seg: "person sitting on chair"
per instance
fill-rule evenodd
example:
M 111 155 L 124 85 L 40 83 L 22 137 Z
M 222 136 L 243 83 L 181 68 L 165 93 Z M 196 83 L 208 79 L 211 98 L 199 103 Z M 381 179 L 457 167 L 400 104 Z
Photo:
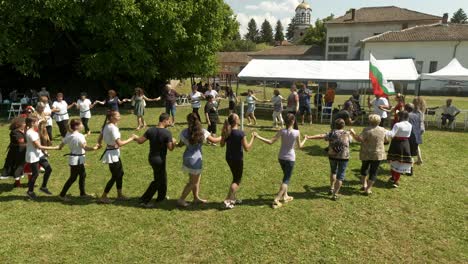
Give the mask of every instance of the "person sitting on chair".
M 441 117 L 442 123 L 442 127 L 446 128 L 451 126 L 456 117 L 460 112 L 460 110 L 452 104 L 452 98 L 451 100 L 450 98 L 446 100 L 446 105 L 441 106 L 437 107 L 429 108 L 427 109 L 442 109 L 442 113 Z M 449 121 L 447 125 L 447 120 Z

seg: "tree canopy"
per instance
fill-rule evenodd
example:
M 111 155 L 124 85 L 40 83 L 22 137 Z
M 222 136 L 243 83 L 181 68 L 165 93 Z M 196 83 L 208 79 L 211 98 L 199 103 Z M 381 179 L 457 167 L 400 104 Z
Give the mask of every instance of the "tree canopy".
M 290 23 L 289 23 L 287 28 L 286 39 L 288 40 L 292 40 L 294 36 L 295 25 L 294 24 L 294 18 L 292 18 Z
M 265 19 L 261 26 L 260 37 L 260 42 L 266 43 L 270 44 L 273 43 L 274 38 L 273 37 L 273 29 L 269 21 Z
M 275 38 L 274 36 L 275 41 L 283 41 L 284 39 L 284 29 L 280 20 L 278 20 L 276 24 L 275 31 Z
M 247 32 L 245 35 L 245 39 L 257 43 L 259 38 L 259 33 L 256 22 L 253 18 L 249 21 L 248 25 Z
M 468 23 L 468 19 L 466 14 L 462 8 L 460 8 L 454 13 L 450 21 L 451 23 L 455 23 L 464 24 Z
M 216 52 L 221 48 L 223 39 L 233 39 L 238 36 L 238 23 L 230 7 L 221 0 L 189 0 L 185 1 L 171 0 L 97 0 L 93 1 L 51 0 L 38 0 L 34 1 L 24 0 L 6 0 L 0 2 L 0 66 L 10 67 L 26 76 L 40 77 L 41 73 L 63 67 L 70 67 L 78 75 L 95 80 L 112 79 L 116 76 L 145 81 L 156 79 L 162 80 L 170 78 L 187 77 L 190 73 L 206 75 L 216 71 Z

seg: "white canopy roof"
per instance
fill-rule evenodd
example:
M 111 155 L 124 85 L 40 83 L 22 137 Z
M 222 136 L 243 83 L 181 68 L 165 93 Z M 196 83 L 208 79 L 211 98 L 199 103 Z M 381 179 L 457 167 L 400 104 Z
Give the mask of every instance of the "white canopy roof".
M 255 59 L 250 61 L 248 65 L 238 74 L 239 78 L 247 80 L 317 80 L 340 81 L 369 81 L 369 61 L 326 61 L 304 60 L 265 60 Z M 412 60 L 410 59 L 399 59 L 397 60 L 379 60 L 379 67 L 387 80 L 413 81 L 417 80 L 419 76 Z
M 438 71 L 433 73 L 423 74 L 422 74 L 421 78 L 423 79 L 434 80 L 445 80 L 464 81 L 468 81 L 468 69 L 464 68 L 459 62 L 456 58 L 453 58 L 448 65 Z

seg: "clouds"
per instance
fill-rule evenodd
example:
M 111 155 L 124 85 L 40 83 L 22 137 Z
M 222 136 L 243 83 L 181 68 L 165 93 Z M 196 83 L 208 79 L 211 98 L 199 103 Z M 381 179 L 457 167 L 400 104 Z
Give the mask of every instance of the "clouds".
M 275 28 L 275 26 L 279 18 L 275 16 L 270 13 L 268 13 L 260 15 L 248 15 L 244 13 L 238 13 L 237 16 L 237 20 L 240 24 L 240 28 L 239 28 L 241 36 L 244 36 L 247 32 L 247 25 L 249 21 L 253 18 L 256 21 L 258 29 L 260 29 L 261 25 L 265 19 L 269 21 L 273 28 Z M 286 30 L 287 26 L 290 22 L 290 17 L 286 17 L 281 19 L 280 20 L 285 30 Z
M 240 32 L 242 36 L 246 34 L 248 22 L 253 18 L 256 22 L 259 29 L 265 19 L 269 21 L 274 28 L 278 20 L 280 20 L 285 30 L 290 22 L 290 19 L 295 15 L 295 9 L 302 0 L 283 0 L 269 1 L 247 0 L 226 0 L 227 3 L 231 5 L 237 14 L 237 19 L 240 24 Z

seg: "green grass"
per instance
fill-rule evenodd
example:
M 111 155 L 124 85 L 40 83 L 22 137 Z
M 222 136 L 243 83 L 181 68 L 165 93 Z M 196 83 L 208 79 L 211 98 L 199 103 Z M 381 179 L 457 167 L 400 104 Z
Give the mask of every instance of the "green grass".
M 266 263 L 408 263 L 466 263 L 468 255 L 466 205 L 468 159 L 466 154 L 468 133 L 431 130 L 424 135 L 423 153 L 424 165 L 415 168 L 415 177 L 403 176 L 400 189 L 389 189 L 387 183 L 388 165 L 381 172 L 372 197 L 360 196 L 358 176 L 360 165 L 358 158 L 359 145 L 354 145 L 341 200 L 334 202 L 328 198 L 328 161 L 322 150 L 326 145 L 324 141 L 309 141 L 304 149 L 297 151 L 297 161 L 290 187 L 290 193 L 296 199 L 279 210 L 272 210 L 269 205 L 279 186 L 282 177 L 277 158 L 279 144 L 269 146 L 257 141 L 252 151 L 245 155 L 245 172 L 239 196 L 245 203 L 228 212 L 220 210 L 231 180 L 231 175 L 225 161 L 223 148 L 204 146 L 204 169 L 201 186 L 201 197 L 211 201 L 207 205 L 178 210 L 175 203 L 188 177 L 180 170 L 183 148 L 168 154 L 168 194 L 171 199 L 155 209 L 140 209 L 136 199 L 144 192 L 152 178 L 151 168 L 147 162 L 148 145 L 130 144 L 122 148 L 122 159 L 125 170 L 124 191 L 133 200 L 98 206 L 93 200 L 79 200 L 77 183 L 70 189 L 73 199 L 71 203 L 62 203 L 55 196 L 47 197 L 39 193 L 38 202 L 25 200 L 25 189 L 11 189 L 12 181 L 0 181 L 0 240 L 0 263 Z M 87 154 L 87 192 L 100 194 L 110 176 L 107 167 L 98 161 L 101 151 Z M 65 154 L 68 150 L 51 152 L 50 161 L 54 170 L 51 177 L 49 187 L 54 194 L 58 194 L 69 175 Z M 131 135 L 136 123 L 134 115 L 124 114 L 120 125 L 124 139 Z M 7 126 L 4 122 L 0 129 L 0 160 L 4 161 L 8 137 Z M 328 131 L 326 124 L 301 127 L 301 133 L 313 134 Z M 150 108 L 145 116 L 153 126 L 162 108 Z M 93 131 L 97 131 L 104 117 L 96 113 L 90 123 Z M 275 133 L 267 129 L 246 128 L 247 132 L 256 131 L 269 138 Z M 189 112 L 188 108 L 178 107 L 179 122 Z M 259 120 L 260 125 L 269 126 L 271 118 L 267 115 Z M 175 137 L 185 125 L 178 125 L 170 130 Z M 97 140 L 97 133 L 87 139 L 92 144 Z M 58 129 L 54 125 L 54 133 L 58 135 Z M 114 188 L 110 196 L 116 196 Z

